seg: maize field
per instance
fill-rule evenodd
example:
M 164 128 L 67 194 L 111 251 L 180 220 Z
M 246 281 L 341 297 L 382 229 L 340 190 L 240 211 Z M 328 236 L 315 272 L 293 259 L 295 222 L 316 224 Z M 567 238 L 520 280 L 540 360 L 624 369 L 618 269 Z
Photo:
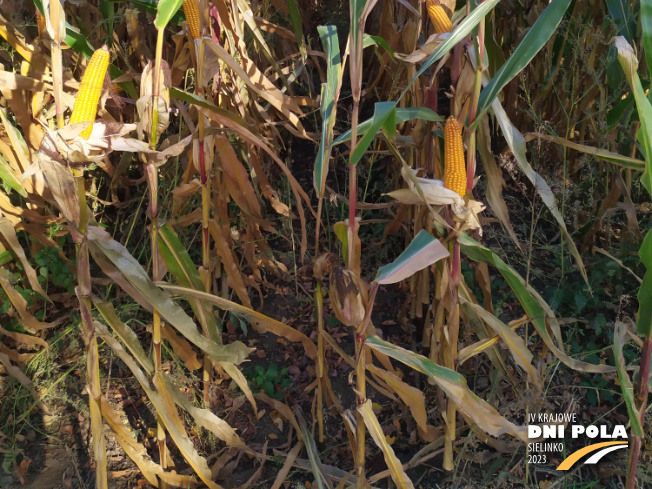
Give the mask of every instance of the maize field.
M 73 489 L 207 488 L 212 489 L 455 489 L 652 488 L 652 204 L 652 0 L 342 0 L 4 0 L 0 12 L 0 488 Z

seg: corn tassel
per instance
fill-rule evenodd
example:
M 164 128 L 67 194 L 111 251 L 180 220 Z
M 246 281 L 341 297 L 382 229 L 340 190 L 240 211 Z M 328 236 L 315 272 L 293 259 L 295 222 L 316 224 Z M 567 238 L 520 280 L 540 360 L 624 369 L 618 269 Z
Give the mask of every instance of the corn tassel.
M 444 159 L 445 164 L 444 177 L 444 181 L 445 187 L 456 192 L 463 197 L 466 192 L 466 186 L 467 180 L 463 145 L 461 131 L 457 119 L 452 116 L 448 118 L 445 126 L 444 135 L 445 152 Z
M 199 12 L 197 0 L 185 0 L 183 4 L 183 8 L 187 23 L 189 32 L 192 39 L 200 39 L 199 18 Z
M 451 21 L 443 8 L 433 0 L 427 0 L 427 10 L 430 18 L 432 22 L 436 33 L 442 33 L 451 32 L 453 28 Z
M 86 69 L 81 82 L 80 89 L 77 96 L 69 123 L 72 124 L 86 122 L 92 122 L 89 126 L 81 132 L 79 136 L 84 139 L 88 139 L 92 133 L 93 123 L 95 120 L 99 101 L 110 58 L 109 52 L 106 45 L 94 52 Z

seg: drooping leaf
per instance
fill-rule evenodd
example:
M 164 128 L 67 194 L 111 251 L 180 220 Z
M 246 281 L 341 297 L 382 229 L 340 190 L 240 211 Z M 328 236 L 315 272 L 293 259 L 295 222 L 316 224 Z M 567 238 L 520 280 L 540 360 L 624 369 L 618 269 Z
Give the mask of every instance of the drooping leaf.
M 586 284 L 589 285 L 587 273 L 582 259 L 571 235 L 566 226 L 565 221 L 558 208 L 555 195 L 546 181 L 535 171 L 527 160 L 525 140 L 520 132 L 512 123 L 498 99 L 494 99 L 492 106 L 496 118 L 509 147 L 511 150 L 521 170 L 532 184 L 540 197 L 555 219 L 564 237 L 564 242 L 573 257 Z
M 516 364 L 524 370 L 527 374 L 529 381 L 540 390 L 542 387 L 542 380 L 536 372 L 532 362 L 533 358 L 532 354 L 528 349 L 523 339 L 493 314 L 489 312 L 483 307 L 472 302 L 466 288 L 461 286 L 459 290 L 459 294 L 463 310 L 470 309 L 496 333 L 507 346 Z
M 513 268 L 508 265 L 488 248 L 482 245 L 465 234 L 461 234 L 458 238 L 461 251 L 473 260 L 495 266 L 507 282 L 531 320 L 542 339 L 561 362 L 576 370 L 587 372 L 600 373 L 614 372 L 614 368 L 606 365 L 596 365 L 580 361 L 570 357 L 563 351 L 563 342 L 559 323 L 550 307 L 543 299 Z M 562 346 L 558 347 L 548 332 L 548 327 L 551 329 L 557 342 Z
M 399 282 L 411 276 L 415 273 L 425 268 L 450 255 L 447 249 L 436 239 L 425 230 L 421 230 L 404 251 L 400 254 L 398 258 L 391 263 L 380 268 L 376 277 L 375 281 L 381 284 L 390 284 Z
M 301 342 L 306 352 L 311 358 L 316 359 L 317 353 L 315 343 L 302 333 L 295 329 L 263 314 L 236 303 L 220 297 L 200 291 L 185 288 L 166 284 L 160 284 L 162 288 L 172 293 L 181 295 L 185 297 L 195 297 L 201 300 L 213 303 L 223 310 L 227 311 L 231 311 L 245 317 L 254 324 L 256 329 L 260 332 L 270 332 L 294 342 Z
M 115 439 L 116 439 L 127 455 L 138 467 L 142 474 L 150 484 L 159 487 L 158 483 L 159 478 L 168 484 L 178 487 L 194 487 L 198 484 L 193 476 L 183 475 L 178 474 L 174 471 L 164 471 L 162 467 L 151 460 L 148 455 L 145 447 L 137 441 L 134 433 L 127 428 L 116 410 L 103 397 L 101 400 L 101 410 L 104 418 L 110 427 Z
M 640 413 L 637 407 L 637 402 L 632 383 L 626 368 L 623 352 L 625 335 L 628 328 L 622 321 L 615 321 L 613 350 L 615 358 L 615 363 L 622 393 L 627 407 L 632 434 L 639 437 L 644 437 L 644 432 L 640 420 Z
M 458 410 L 470 418 L 484 431 L 494 436 L 498 436 L 507 433 L 524 441 L 528 440 L 526 426 L 517 426 L 501 416 L 494 408 L 471 392 L 464 377 L 460 374 L 450 369 L 438 365 L 423 356 L 387 342 L 375 336 L 366 339 L 365 344 L 371 348 L 397 360 L 426 375 L 438 385 L 455 404 Z
M 527 133 L 523 135 L 526 142 L 536 139 L 542 139 L 556 143 L 566 147 L 570 148 L 623 167 L 632 170 L 641 171 L 645 169 L 645 162 L 639 159 L 625 156 L 605 150 L 582 144 L 576 143 L 566 139 L 550 135 L 539 133 Z
M 245 360 L 248 355 L 252 350 L 239 341 L 226 345 L 220 345 L 200 334 L 195 324 L 179 305 L 173 302 L 170 297 L 153 283 L 143 268 L 127 250 L 124 246 L 112 239 L 110 235 L 100 228 L 91 225 L 88 230 L 89 249 L 93 255 L 101 255 L 109 259 L 128 281 L 140 294 L 136 300 L 145 300 L 151 308 L 153 305 L 165 320 L 186 338 L 216 361 L 227 361 L 238 364 Z
M 366 402 L 358 406 L 357 411 L 361 414 L 365 424 L 372 438 L 376 444 L 381 450 L 393 481 L 399 489 L 414 489 L 414 485 L 403 469 L 402 463 L 396 456 L 394 451 L 387 441 L 379 422 L 372 408 L 372 402 L 369 398 Z
M 102 337 L 105 342 L 129 369 L 137 380 L 156 409 L 157 413 L 183 456 L 204 483 L 211 489 L 222 489 L 211 480 L 211 472 L 208 466 L 206 459 L 199 455 L 187 433 L 176 409 L 174 401 L 162 387 L 162 381 L 159 373 L 155 373 L 152 380 L 142 371 L 136 362 L 122 347 L 108 331 L 105 326 L 98 321 L 94 321 L 95 331 Z

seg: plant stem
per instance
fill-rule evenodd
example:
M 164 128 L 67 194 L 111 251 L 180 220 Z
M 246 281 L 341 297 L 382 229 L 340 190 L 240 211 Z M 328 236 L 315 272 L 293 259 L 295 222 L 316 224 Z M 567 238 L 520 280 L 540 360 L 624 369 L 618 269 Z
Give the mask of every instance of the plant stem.
M 639 408 L 641 426 L 644 426 L 644 421 L 646 412 L 649 390 L 650 368 L 652 357 L 652 337 L 646 337 L 641 355 L 637 393 Z M 636 476 L 638 461 L 642 444 L 641 438 L 637 436 L 633 436 L 632 445 L 630 452 L 626 483 L 626 489 L 634 489 L 636 484 Z
M 151 223 L 152 278 L 155 283 L 160 280 L 160 270 L 158 246 L 158 169 L 149 160 L 146 165 L 149 193 L 149 215 Z M 158 110 L 160 93 L 162 52 L 164 37 L 164 29 L 158 29 L 151 108 L 152 112 L 152 123 L 150 143 L 150 148 L 155 149 L 158 142 Z M 154 307 L 153 312 L 153 338 L 152 338 L 155 374 L 160 373 L 162 363 L 161 340 L 161 320 L 159 311 Z M 163 469 L 167 469 L 167 457 L 166 436 L 163 421 L 157 415 L 157 438 L 159 450 L 160 464 Z M 168 486 L 161 482 L 161 487 Z
M 54 37 L 51 43 L 51 55 L 53 86 L 53 94 L 55 102 L 55 106 L 56 120 L 58 129 L 64 128 L 64 120 L 62 102 L 61 100 L 63 92 L 62 83 L 62 57 L 59 28 L 60 22 L 60 15 L 62 8 L 59 0 L 54 0 L 50 5 L 50 22 L 54 31 Z
M 366 402 L 366 349 L 364 342 L 366 337 L 365 332 L 369 323 L 379 283 L 373 282 L 369 297 L 368 304 L 362 323 L 355 329 L 355 354 L 356 376 L 356 399 L 358 407 Z M 368 486 L 365 473 L 365 447 L 366 429 L 362 415 L 357 411 L 356 426 L 356 487 L 361 489 Z
M 83 170 L 74 172 L 80 206 L 80 220 L 77 232 L 72 233 L 75 242 L 78 285 L 75 290 L 79 302 L 83 340 L 87 354 L 87 380 L 89 396 L 89 404 L 93 450 L 95 460 L 96 484 L 96 489 L 108 489 L 106 451 L 104 438 L 101 405 L 101 393 L 98 346 L 92 319 L 91 280 L 89 254 L 87 236 L 87 225 L 88 219 Z

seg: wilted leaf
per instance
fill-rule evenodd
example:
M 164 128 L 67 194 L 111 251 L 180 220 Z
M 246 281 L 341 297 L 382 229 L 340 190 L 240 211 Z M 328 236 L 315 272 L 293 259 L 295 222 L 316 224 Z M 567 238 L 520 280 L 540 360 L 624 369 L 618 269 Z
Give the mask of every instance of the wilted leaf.
M 252 350 L 239 341 L 226 345 L 220 345 L 201 335 L 192 319 L 187 315 L 179 305 L 175 304 L 169 296 L 155 285 L 141 266 L 121 244 L 111 238 L 109 234 L 100 228 L 91 225 L 88 230 L 89 248 L 94 255 L 100 253 L 105 256 L 115 265 L 134 288 L 141 294 L 140 298 L 146 300 L 150 307 L 154 306 L 164 319 L 185 337 L 216 361 L 229 361 L 234 364 L 238 364 L 245 360 Z
M 373 336 L 364 341 L 368 346 L 402 362 L 420 372 L 428 376 L 445 392 L 449 399 L 453 401 L 459 410 L 474 421 L 484 431 L 494 436 L 499 436 L 506 433 L 528 442 L 527 427 L 518 427 L 498 414 L 494 408 L 471 392 L 464 377 L 453 370 L 437 365 L 428 359 L 422 356 L 404 349 Z
M 387 441 L 378 420 L 371 407 L 371 400 L 367 400 L 364 404 L 358 406 L 357 410 L 362 416 L 372 438 L 376 444 L 382 451 L 387 467 L 389 468 L 392 479 L 398 488 L 403 489 L 414 489 L 414 485 L 403 469 L 402 464 L 395 454 L 394 451 Z
M 94 328 L 102 337 L 106 343 L 130 370 L 143 389 L 154 406 L 159 416 L 175 443 L 186 460 L 206 485 L 211 489 L 220 489 L 220 486 L 211 481 L 211 472 L 205 459 L 198 454 L 191 440 L 185 432 L 184 426 L 176 410 L 174 400 L 167 395 L 165 389 L 161 390 L 162 381 L 158 375 L 154 373 L 154 385 L 133 359 L 111 335 L 101 323 L 94 321 Z
M 465 286 L 460 286 L 459 295 L 463 309 L 470 309 L 490 327 L 503 341 L 509 349 L 516 364 L 526 372 L 530 381 L 540 391 L 542 387 L 542 379 L 536 373 L 532 364 L 533 355 L 528 349 L 523 339 L 497 317 L 486 310 L 481 306 L 472 301 Z
M 199 291 L 171 285 L 161 284 L 162 289 L 168 290 L 172 293 L 181 295 L 187 297 L 194 297 L 204 301 L 213 303 L 223 310 L 227 311 L 231 311 L 240 315 L 244 316 L 255 325 L 255 329 L 260 332 L 270 332 L 294 342 L 301 342 L 307 354 L 314 360 L 317 353 L 315 344 L 307 336 L 293 328 L 258 312 L 231 301 L 214 295 Z
M 426 402 L 425 397 L 422 391 L 405 383 L 395 374 L 374 366 L 373 364 L 368 364 L 367 368 L 371 373 L 381 378 L 391 390 L 399 396 L 403 402 L 409 409 L 418 426 L 420 435 L 425 441 L 430 442 L 434 441 L 435 432 L 434 427 L 428 424 L 425 406 Z

